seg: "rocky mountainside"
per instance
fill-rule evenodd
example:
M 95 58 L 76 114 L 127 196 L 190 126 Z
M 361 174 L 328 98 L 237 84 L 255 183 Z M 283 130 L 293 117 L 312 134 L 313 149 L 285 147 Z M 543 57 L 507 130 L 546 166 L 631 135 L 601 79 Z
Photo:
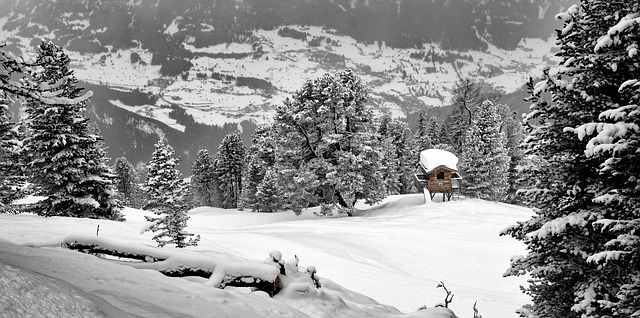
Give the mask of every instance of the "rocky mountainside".
M 133 163 L 149 159 L 156 138 L 165 137 L 183 154 L 184 171 L 199 148 L 215 151 L 225 132 L 240 129 L 247 141 L 256 124 L 269 122 L 274 108 L 307 80 L 332 70 L 353 68 L 370 88 L 370 102 L 379 111 L 410 119 L 417 111 L 448 105 L 453 85 L 460 77 L 472 77 L 484 83 L 487 89 L 510 93 L 519 89 L 528 77 L 540 74 L 540 66 L 551 60 L 553 28 L 559 27 L 553 16 L 575 1 L 565 0 L 445 0 L 185 0 L 177 1 L 155 0 L 0 0 L 0 38 L 6 42 L 5 50 L 27 56 L 43 38 L 66 48 L 72 58 L 76 75 L 94 90 L 94 114 L 105 137 L 112 158 L 127 155 Z
M 523 1 L 501 0 L 302 0 L 190 0 L 175 1 L 155 0 L 63 0 L 49 1 L 27 0 L 1 0 L 2 16 L 8 16 L 7 31 L 19 27 L 21 36 L 36 37 L 55 31 L 57 42 L 75 50 L 95 53 L 103 51 L 106 45 L 119 49 L 140 46 L 153 52 L 185 57 L 191 54 L 180 46 L 187 38 L 195 37 L 194 46 L 200 48 L 223 43 L 242 42 L 250 38 L 255 29 L 271 30 L 284 25 L 305 25 L 324 26 L 362 42 L 384 41 L 390 46 L 398 48 L 422 48 L 424 43 L 439 42 L 442 49 L 487 49 L 485 39 L 502 49 L 515 49 L 521 39 L 539 37 L 545 39 L 553 32 L 555 14 L 575 1 L 565 0 L 531 0 Z M 171 23 L 176 23 L 178 32 L 168 34 L 163 32 Z

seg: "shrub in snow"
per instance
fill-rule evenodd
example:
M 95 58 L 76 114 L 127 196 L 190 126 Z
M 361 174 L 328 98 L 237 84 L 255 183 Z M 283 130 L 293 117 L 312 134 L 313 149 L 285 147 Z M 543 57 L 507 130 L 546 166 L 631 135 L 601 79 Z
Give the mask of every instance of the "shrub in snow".
M 368 205 L 378 202 L 384 197 L 384 188 L 380 171 L 381 158 L 378 139 L 374 127 L 373 116 L 370 108 L 366 106 L 367 92 L 360 79 L 350 69 L 307 81 L 299 91 L 277 108 L 274 125 L 275 133 L 278 137 L 276 144 L 276 168 L 279 174 L 281 187 L 287 200 L 286 206 L 297 212 L 311 204 L 323 204 L 322 213 L 329 214 L 337 207 L 339 213 L 352 215 L 355 201 L 363 198 Z
M 640 189 L 638 181 L 640 176 L 640 86 L 636 85 L 640 75 L 637 52 L 640 41 L 640 4 L 636 1 L 612 1 L 594 0 L 572 6 L 556 17 L 564 22 L 564 29 L 557 31 L 560 50 L 557 54 L 561 61 L 555 72 L 545 71 L 543 82 L 529 84 L 533 105 L 526 121 L 525 155 L 536 159 L 539 165 L 527 164 L 523 171 L 527 177 L 527 187 L 522 191 L 524 202 L 537 208 L 535 217 L 502 231 L 526 243 L 529 252 L 526 256 L 514 258 L 506 275 L 530 275 L 529 284 L 523 291 L 532 296 L 533 305 L 521 311 L 521 315 L 541 317 L 639 317 L 640 304 Z M 542 98 L 544 92 L 551 95 L 551 102 Z
M 35 194 L 48 197 L 36 205 L 34 212 L 44 216 L 63 215 L 61 216 L 120 218 L 121 207 L 115 196 L 116 192 L 113 183 L 113 175 L 106 163 L 106 156 L 101 144 L 102 139 L 88 124 L 89 119 L 84 116 L 86 108 L 86 98 L 81 93 L 82 89 L 76 86 L 77 80 L 69 68 L 70 60 L 60 47 L 48 42 L 38 46 L 35 64 L 42 67 L 31 72 L 30 80 L 44 89 L 43 96 L 51 94 L 58 97 L 44 99 L 28 98 L 26 111 L 28 115 L 26 122 L 29 133 L 24 142 L 24 157 L 26 158 L 30 182 L 38 186 Z
M 183 248 L 187 246 L 195 246 L 200 239 L 199 235 L 194 237 L 194 234 L 184 231 L 187 225 L 189 205 L 185 198 L 188 194 L 187 187 L 182 178 L 181 174 L 176 168 L 178 162 L 173 149 L 170 145 L 165 145 L 163 141 L 159 141 L 155 146 L 155 150 L 147 166 L 147 179 L 143 187 L 148 193 L 151 204 L 146 208 L 151 208 L 156 217 L 145 216 L 150 225 L 144 230 L 154 232 L 153 240 L 157 242 L 159 247 L 169 244 L 173 244 L 178 248 Z

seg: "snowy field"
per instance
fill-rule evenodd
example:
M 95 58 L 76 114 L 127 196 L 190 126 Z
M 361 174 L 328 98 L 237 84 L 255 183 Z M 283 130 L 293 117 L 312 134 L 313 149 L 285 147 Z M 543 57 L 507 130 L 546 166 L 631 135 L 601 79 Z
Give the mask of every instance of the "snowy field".
M 473 317 L 472 307 L 475 300 L 482 317 L 517 317 L 514 311 L 529 300 L 518 290 L 525 278 L 502 278 L 511 256 L 524 253 L 524 245 L 509 237 L 498 237 L 500 230 L 530 216 L 531 210 L 515 206 L 472 199 L 425 204 L 421 195 L 390 196 L 382 205 L 371 208 L 363 205 L 357 217 L 316 218 L 311 208 L 299 216 L 286 212 L 266 214 L 203 207 L 191 210 L 188 230 L 202 236 L 200 246 L 180 252 L 211 257 L 224 261 L 262 262 L 274 248 L 281 251 L 285 260 L 298 256 L 301 268 L 314 264 L 325 283 L 321 289 L 306 293 L 278 295 L 272 299 L 262 292 L 251 293 L 245 288 L 217 289 L 203 284 L 203 279 L 168 278 L 153 270 L 143 270 L 61 248 L 31 248 L 20 244 L 39 242 L 60 242 L 69 234 L 96 235 L 96 226 L 100 225 L 99 237 L 125 243 L 155 245 L 149 232 L 140 234 L 146 212 L 125 208 L 126 222 L 55 217 L 45 218 L 32 215 L 0 215 L 0 317 L 29 316 L 40 317 L 53 312 L 52 317 L 125 317 L 129 316 L 154 317 L 451 317 L 439 309 L 415 312 L 420 305 L 431 307 L 444 301 L 445 291 L 436 287 L 441 280 L 455 295 L 450 306 L 459 317 Z

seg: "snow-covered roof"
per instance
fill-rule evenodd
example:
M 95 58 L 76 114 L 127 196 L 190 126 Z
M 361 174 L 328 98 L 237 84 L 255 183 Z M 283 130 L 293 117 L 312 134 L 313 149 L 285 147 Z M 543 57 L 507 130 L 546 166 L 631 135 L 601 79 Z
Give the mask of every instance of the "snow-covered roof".
M 427 173 L 432 171 L 436 169 L 441 166 L 445 167 L 452 170 L 457 171 L 457 167 L 458 159 L 453 153 L 443 150 L 439 149 L 428 149 L 420 152 L 420 163 L 426 171 Z

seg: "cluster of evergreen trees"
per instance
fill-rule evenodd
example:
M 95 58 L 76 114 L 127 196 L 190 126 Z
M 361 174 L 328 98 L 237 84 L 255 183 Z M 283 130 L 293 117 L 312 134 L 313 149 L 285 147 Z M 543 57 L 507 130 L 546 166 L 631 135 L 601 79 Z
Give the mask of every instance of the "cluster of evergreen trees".
M 10 124 L 7 103 L 0 104 L 1 169 L 0 200 L 5 205 L 24 193 L 23 184 L 32 184 L 32 193 L 46 197 L 31 208 L 34 212 L 46 216 L 102 217 L 119 220 L 122 203 L 134 207 L 151 209 L 158 216 L 148 219 L 160 246 L 171 243 L 180 247 L 197 244 L 198 238 L 184 231 L 188 209 L 196 204 L 265 212 L 289 209 L 297 213 L 310 206 L 321 206 L 321 216 L 336 213 L 352 215 L 357 199 L 373 205 L 387 195 L 416 192 L 413 174 L 421 150 L 436 147 L 451 150 L 463 158 L 463 169 L 474 183 L 468 194 L 492 200 L 503 200 L 506 196 L 510 153 L 519 142 L 506 139 L 505 131 L 519 131 L 515 120 L 508 121 L 508 107 L 496 108 L 491 101 L 481 102 L 479 85 L 469 80 L 461 80 L 456 91 L 456 109 L 442 125 L 434 116 L 427 119 L 420 113 L 414 134 L 405 122 L 386 115 L 376 118 L 367 104 L 367 89 L 352 71 L 346 70 L 307 81 L 300 90 L 277 109 L 273 124 L 259 127 L 253 136 L 251 146 L 246 149 L 237 133 L 226 135 L 214 158 L 205 150 L 201 150 L 194 161 L 190 184 L 186 183 L 175 168 L 178 160 L 171 146 L 160 141 L 145 170 L 137 169 L 122 156 L 112 168 L 108 167 L 100 136 L 89 124 L 84 114 L 89 93 L 83 95 L 69 66 L 70 59 L 58 46 L 43 42 L 38 48 L 34 64 L 21 64 L 3 54 L 3 92 L 25 98 L 27 117 L 18 124 Z M 13 87 L 8 77 L 14 71 L 25 75 L 22 86 Z M 145 184 L 140 186 L 139 174 L 147 174 Z M 511 141 L 512 149 L 504 148 Z
M 361 199 L 368 203 L 378 202 L 387 195 L 412 193 L 417 191 L 413 176 L 420 151 L 434 147 L 449 150 L 462 157 L 462 169 L 469 182 L 467 195 L 496 201 L 515 200 L 517 176 L 516 166 L 521 157 L 518 147 L 522 139 L 522 126 L 506 105 L 495 105 L 476 83 L 466 79 L 458 82 L 453 113 L 442 124 L 434 115 L 427 119 L 419 112 L 415 132 L 403 121 L 386 114 L 376 118 L 367 104 L 367 91 L 361 81 L 353 72 L 346 70 L 307 81 L 300 90 L 278 108 L 272 125 L 264 125 L 257 128 L 248 149 L 244 148 L 237 134 L 228 135 L 213 158 L 205 150 L 201 150 L 194 161 L 191 180 L 195 204 L 233 208 L 237 207 L 262 212 L 271 212 L 286 209 L 297 213 L 310 206 L 321 206 L 321 216 L 336 213 L 353 215 L 355 202 Z

